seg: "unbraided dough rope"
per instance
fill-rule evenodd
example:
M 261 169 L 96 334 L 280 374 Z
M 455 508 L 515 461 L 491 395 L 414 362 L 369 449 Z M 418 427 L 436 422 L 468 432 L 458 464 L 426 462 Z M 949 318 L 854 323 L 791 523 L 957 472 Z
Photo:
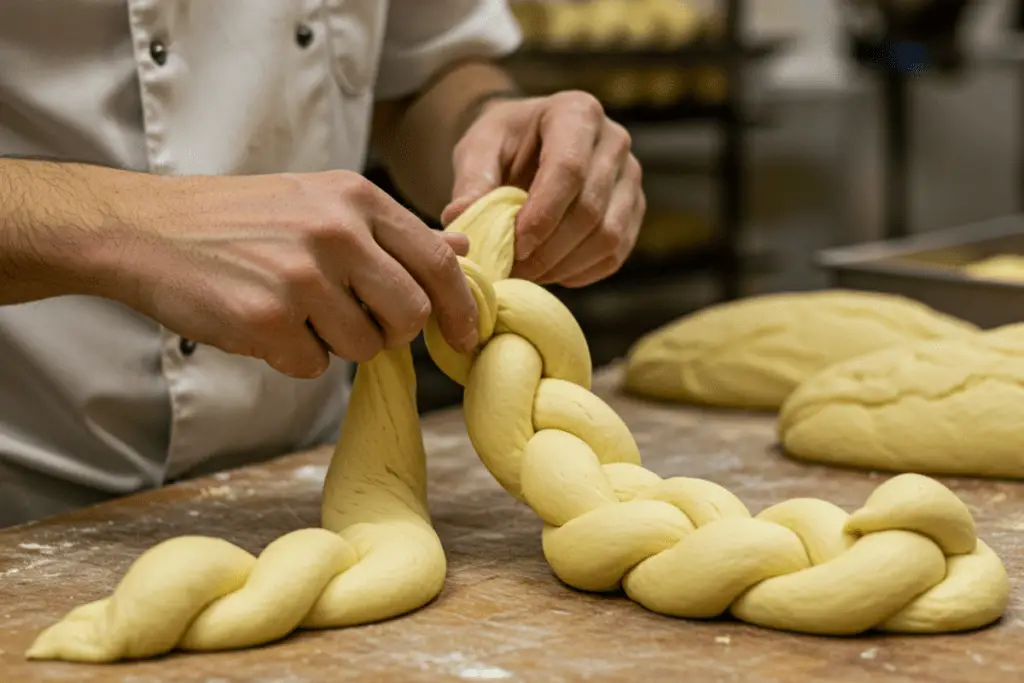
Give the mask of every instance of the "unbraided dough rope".
M 278 639 L 298 628 L 333 628 L 381 620 L 412 611 L 433 599 L 442 590 L 446 569 L 445 554 L 429 520 L 426 502 L 424 449 L 415 402 L 415 378 L 409 347 L 384 352 L 358 369 L 347 415 L 324 483 L 321 528 L 300 529 L 275 540 L 257 557 L 223 539 L 197 536 L 178 537 L 158 544 L 137 558 L 111 596 L 77 608 L 38 636 L 27 654 L 28 658 L 102 662 L 159 655 L 174 649 L 206 651 L 248 647 Z
M 513 260 L 514 220 L 526 194 L 507 187 L 493 192 L 448 229 L 469 234 L 471 251 L 462 264 L 480 308 L 481 349 L 472 357 L 458 354 L 447 345 L 434 322 L 425 330 L 428 349 L 441 370 L 465 387 L 464 410 L 469 436 L 481 459 L 505 489 L 530 506 L 545 522 L 542 549 L 555 574 L 568 585 L 587 591 L 609 591 L 622 587 L 629 597 L 652 611 L 679 617 L 710 618 L 728 611 L 744 621 L 772 628 L 822 634 L 853 634 L 872 629 L 908 632 L 946 632 L 978 628 L 999 618 L 1007 604 L 1010 586 L 1001 560 L 977 537 L 969 510 L 951 491 L 930 478 L 905 473 L 880 485 L 852 517 L 832 504 L 817 499 L 792 499 L 752 516 L 735 496 L 712 482 L 686 478 L 663 479 L 640 466 L 640 455 L 628 428 L 609 406 L 590 392 L 591 364 L 585 337 L 568 309 L 545 289 L 525 281 L 507 279 Z

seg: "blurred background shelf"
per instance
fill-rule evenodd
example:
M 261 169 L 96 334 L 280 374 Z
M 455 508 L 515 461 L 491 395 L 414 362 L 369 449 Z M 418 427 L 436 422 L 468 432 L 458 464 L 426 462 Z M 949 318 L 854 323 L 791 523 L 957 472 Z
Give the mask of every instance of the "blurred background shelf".
M 669 49 L 647 48 L 632 48 L 626 45 L 601 49 L 597 48 L 565 46 L 532 46 L 528 44 L 502 61 L 509 68 L 521 68 L 539 64 L 547 66 L 556 63 L 567 69 L 596 68 L 601 69 L 631 67 L 690 67 L 723 66 L 732 59 L 754 60 L 770 56 L 785 47 L 787 41 L 780 39 L 771 39 L 733 46 L 715 41 Z

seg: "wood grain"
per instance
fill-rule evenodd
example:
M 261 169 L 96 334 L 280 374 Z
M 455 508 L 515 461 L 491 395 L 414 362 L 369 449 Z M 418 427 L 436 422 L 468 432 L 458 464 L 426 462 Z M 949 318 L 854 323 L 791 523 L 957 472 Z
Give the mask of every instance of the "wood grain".
M 161 489 L 0 534 L 0 681 L 183 683 L 312 683 L 322 681 L 669 681 L 788 683 L 868 681 L 884 683 L 1024 680 L 1024 632 L 1020 579 L 1024 572 L 1024 490 L 1018 483 L 945 479 L 971 507 L 982 535 L 1003 558 L 1014 585 L 1010 609 L 1000 624 L 979 632 L 954 636 L 826 638 L 784 634 L 728 621 L 688 622 L 651 614 L 622 597 L 583 595 L 560 584 L 547 569 L 540 548 L 540 523 L 531 511 L 501 490 L 473 454 L 458 411 L 428 415 L 424 429 L 430 464 L 431 506 L 449 561 L 449 578 L 440 599 L 417 612 L 395 621 L 346 630 L 300 633 L 272 645 L 248 651 L 170 657 L 106 666 L 24 661 L 22 654 L 37 632 L 78 604 L 107 595 L 135 557 L 156 542 L 182 533 L 224 536 L 255 553 L 285 531 L 318 524 L 320 486 L 330 453 L 328 449 L 285 457 L 273 462 Z M 754 511 L 793 496 L 820 496 L 852 511 L 884 476 L 795 463 L 775 452 L 774 417 L 650 404 L 614 394 L 619 375 L 613 370 L 601 374 L 596 386 L 632 427 L 649 467 L 665 476 L 679 474 L 708 478 L 732 489 Z

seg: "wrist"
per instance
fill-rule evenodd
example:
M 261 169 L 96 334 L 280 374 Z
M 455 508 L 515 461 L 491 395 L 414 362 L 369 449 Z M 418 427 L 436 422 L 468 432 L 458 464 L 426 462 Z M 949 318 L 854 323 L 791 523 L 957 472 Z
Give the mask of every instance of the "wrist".
M 104 297 L 129 304 L 126 295 L 133 290 L 134 277 L 132 268 L 135 239 L 134 205 L 142 201 L 146 194 L 146 175 L 106 169 L 99 173 L 91 173 L 79 178 L 83 201 L 77 211 L 78 222 L 73 253 L 64 255 L 64 260 L 58 262 L 59 266 L 74 274 L 82 294 Z
M 495 106 L 506 102 L 524 99 L 527 97 L 515 86 L 509 86 L 482 92 L 468 102 L 459 118 L 457 126 L 458 138 L 462 137 L 482 115 Z

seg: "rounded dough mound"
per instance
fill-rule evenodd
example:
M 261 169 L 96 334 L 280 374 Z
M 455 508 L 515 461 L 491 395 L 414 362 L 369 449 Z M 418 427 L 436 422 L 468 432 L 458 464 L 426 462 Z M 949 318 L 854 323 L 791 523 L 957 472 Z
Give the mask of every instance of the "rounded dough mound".
M 964 337 L 977 333 L 975 326 L 940 313 L 916 301 L 894 295 L 840 290 L 817 292 L 773 294 L 717 305 L 680 319 L 645 336 L 629 351 L 626 366 L 626 388 L 635 393 L 655 398 L 751 409 L 777 409 L 800 383 L 833 363 L 882 349 L 923 340 Z
M 1024 281 L 1024 257 L 1013 255 L 997 255 L 965 266 L 964 271 L 976 278 L 1010 282 L 1019 282 Z
M 1024 325 L 1019 324 L 961 339 L 926 342 L 900 348 L 888 349 L 832 366 L 800 386 L 784 404 L 779 419 L 779 438 L 788 453 L 798 459 L 837 465 L 904 472 L 956 475 L 1024 478 L 1024 333 Z

